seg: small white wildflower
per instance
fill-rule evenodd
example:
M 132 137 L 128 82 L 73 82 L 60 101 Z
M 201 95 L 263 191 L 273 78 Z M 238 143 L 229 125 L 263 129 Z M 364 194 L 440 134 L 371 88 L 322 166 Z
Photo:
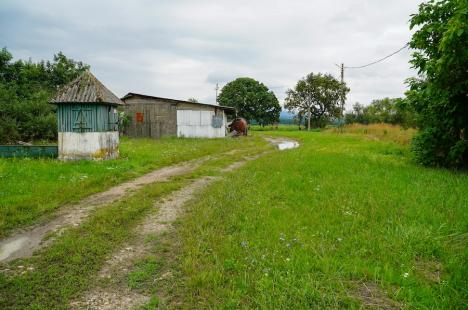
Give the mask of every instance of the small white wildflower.
M 403 274 L 403 277 L 406 278 L 409 276 L 409 273 L 407 272 Z
M 242 247 L 245 248 L 248 246 L 248 242 L 246 241 L 242 241 L 241 244 Z
M 288 258 L 284 259 L 288 262 L 290 261 L 290 258 Z
M 337 238 L 337 241 L 340 242 L 342 241 L 342 238 Z
M 279 238 L 281 242 L 282 241 L 285 241 L 285 235 L 282 233 L 281 233 Z

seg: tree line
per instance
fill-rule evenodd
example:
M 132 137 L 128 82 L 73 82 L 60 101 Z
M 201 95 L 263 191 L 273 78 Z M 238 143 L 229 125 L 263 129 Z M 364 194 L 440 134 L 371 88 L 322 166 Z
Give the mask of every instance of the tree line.
M 57 136 L 57 122 L 55 114 L 55 106 L 48 103 L 60 87 L 68 83 L 89 67 L 85 63 L 68 58 L 61 52 L 55 55 L 52 61 L 42 61 L 38 62 L 18 60 L 13 62 L 13 55 L 4 47 L 0 52 L 0 143 L 14 143 L 21 141 L 55 140 Z
M 400 125 L 405 128 L 413 127 L 417 127 L 416 114 L 405 102 L 402 98 L 386 98 L 382 99 L 377 99 L 372 101 L 369 105 L 365 106 L 359 103 L 354 104 L 351 111 L 346 112 L 344 118 L 346 124 L 360 123 L 361 124 L 386 123 L 396 125 Z

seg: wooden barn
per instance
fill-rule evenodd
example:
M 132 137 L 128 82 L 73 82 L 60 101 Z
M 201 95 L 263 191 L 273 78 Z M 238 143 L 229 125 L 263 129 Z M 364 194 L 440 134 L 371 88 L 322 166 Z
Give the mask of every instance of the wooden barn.
M 126 113 L 130 119 L 130 123 L 125 130 L 126 135 L 133 137 L 144 137 L 159 138 L 165 136 L 190 137 L 210 138 L 225 137 L 226 133 L 228 118 L 233 118 L 236 112 L 235 108 L 210 104 L 200 103 L 157 97 L 133 93 L 129 93 L 122 98 L 125 104 L 124 107 Z

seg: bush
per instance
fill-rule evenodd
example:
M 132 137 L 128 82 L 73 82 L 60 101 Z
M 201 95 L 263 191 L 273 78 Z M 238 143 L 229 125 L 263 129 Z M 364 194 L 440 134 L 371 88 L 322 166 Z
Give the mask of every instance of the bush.
M 20 60 L 13 62 L 11 54 L 4 47 L 0 52 L 0 143 L 16 143 L 17 141 L 54 140 L 57 135 L 57 122 L 55 114 L 55 106 L 48 103 L 59 88 L 74 79 L 82 72 L 88 68 L 88 66 L 67 58 L 61 52 L 54 56 L 53 62 L 44 62 L 34 63 L 30 61 L 26 62 Z
M 428 166 L 444 166 L 444 159 L 446 155 L 443 150 L 444 150 L 443 146 L 445 143 L 439 133 L 439 131 L 433 128 L 426 128 L 413 138 L 412 150 L 417 161 L 422 164 Z
M 457 168 L 468 167 L 468 142 L 466 134 L 468 130 L 468 107 L 467 103 L 468 83 L 468 55 L 466 47 L 468 40 L 468 2 L 464 0 L 449 0 L 437 1 L 433 0 L 420 5 L 418 14 L 413 15 L 411 21 L 411 28 L 417 28 L 410 43 L 410 47 L 415 50 L 411 62 L 414 68 L 418 70 L 419 76 L 407 80 L 410 88 L 406 95 L 406 103 L 416 111 L 418 116 L 418 122 L 422 130 L 414 140 L 413 150 L 418 161 L 425 165 L 443 166 Z

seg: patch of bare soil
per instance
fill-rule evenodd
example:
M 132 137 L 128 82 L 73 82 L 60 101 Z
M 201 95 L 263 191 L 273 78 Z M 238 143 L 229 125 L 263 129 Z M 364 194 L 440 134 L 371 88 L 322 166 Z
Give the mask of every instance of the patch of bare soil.
M 363 305 L 366 309 L 382 309 L 386 310 L 397 309 L 403 309 L 403 306 L 399 303 L 389 298 L 382 290 L 379 286 L 374 283 L 362 283 L 352 292 L 351 296 L 361 301 Z
M 99 290 L 95 292 L 95 294 L 87 296 L 86 302 L 76 302 L 71 304 L 71 309 L 89 309 L 87 310 L 96 309 L 103 310 L 126 309 L 132 309 L 136 306 L 144 303 L 148 301 L 147 297 L 141 294 L 133 292 L 127 288 L 117 294 L 104 290 Z
M 53 240 L 53 235 L 57 236 L 68 227 L 73 226 L 77 226 L 89 215 L 91 211 L 97 208 L 114 202 L 124 197 L 128 192 L 137 190 L 145 185 L 156 182 L 163 182 L 172 177 L 188 173 L 195 169 L 214 156 L 207 156 L 196 160 L 177 165 L 167 167 L 156 170 L 130 181 L 125 182 L 107 190 L 93 195 L 85 199 L 74 205 L 61 207 L 53 219 L 35 226 L 20 231 L 7 238 L 0 240 L 0 263 L 10 261 L 14 259 L 29 257 L 38 249 L 50 244 Z
M 113 254 L 104 265 L 98 275 L 99 280 L 97 285 L 92 289 L 86 293 L 78 300 L 71 303 L 72 309 L 130 309 L 149 301 L 151 296 L 146 296 L 130 290 L 126 281 L 126 277 L 135 263 L 137 261 L 151 254 L 153 249 L 150 242 L 145 242 L 152 238 L 157 237 L 174 229 L 173 224 L 183 210 L 183 206 L 196 195 L 195 194 L 221 177 L 215 177 L 209 176 L 197 179 L 187 186 L 174 192 L 167 197 L 155 203 L 155 208 L 156 212 L 151 213 L 136 229 L 137 237 Z M 264 154 L 252 156 L 246 157 L 241 161 L 236 162 L 219 171 L 226 172 L 232 171 L 240 167 L 248 161 L 253 160 Z M 162 281 L 173 276 L 171 270 L 165 270 L 156 281 Z M 164 293 L 160 293 L 158 297 L 165 300 Z

